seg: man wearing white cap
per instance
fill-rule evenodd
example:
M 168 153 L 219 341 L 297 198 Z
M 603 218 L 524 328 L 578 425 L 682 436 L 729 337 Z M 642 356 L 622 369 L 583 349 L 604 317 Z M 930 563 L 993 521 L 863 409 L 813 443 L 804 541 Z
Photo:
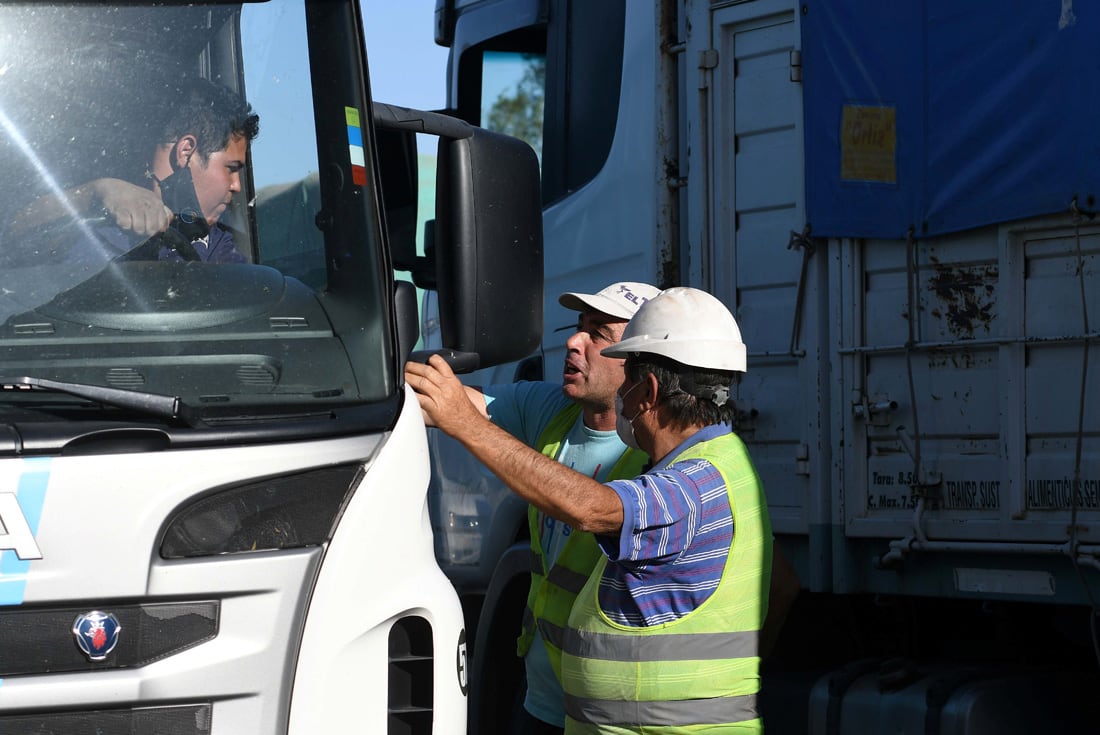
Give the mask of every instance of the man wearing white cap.
M 618 342 L 627 323 L 641 305 L 661 292 L 645 283 L 617 282 L 593 294 L 566 292 L 559 297 L 559 304 L 578 313 L 577 330 L 567 339 L 561 384 L 546 382 L 524 382 L 480 388 L 467 387 L 466 391 L 476 409 L 502 429 L 548 457 L 601 482 L 638 475 L 647 458 L 642 452 L 628 450 L 616 433 L 615 395 L 624 378 L 623 359 L 600 355 L 601 350 Z M 511 732 L 526 735 L 559 734 L 564 726 L 563 694 L 559 678 L 561 638 L 572 604 L 600 555 L 593 537 L 530 506 L 528 516 L 533 551 L 536 561 L 516 652 L 525 659 L 527 690 L 523 711 Z
M 506 484 L 548 516 L 594 534 L 602 554 L 570 613 L 562 643 L 561 675 L 565 694 L 566 734 L 605 733 L 761 732 L 758 710 L 760 632 L 765 618 L 772 559 L 770 522 L 760 483 L 742 442 L 731 430 L 734 407 L 730 398 L 735 373 L 746 370 L 746 349 L 734 317 L 716 298 L 693 288 L 671 288 L 645 303 L 624 330 L 621 341 L 600 351 L 606 357 L 625 358 L 626 377 L 617 394 L 619 436 L 654 459 L 654 467 L 633 479 L 602 483 L 545 458 L 482 419 L 443 360 L 434 356 L 428 365 L 408 364 L 406 382 L 417 394 L 427 420 L 459 440 Z

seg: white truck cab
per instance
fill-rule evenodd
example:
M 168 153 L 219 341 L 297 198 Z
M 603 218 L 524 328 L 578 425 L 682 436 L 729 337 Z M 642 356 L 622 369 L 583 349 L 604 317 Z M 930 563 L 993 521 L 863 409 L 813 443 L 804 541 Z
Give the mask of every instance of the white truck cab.
M 420 339 L 413 281 L 439 292 L 443 352 L 457 365 L 489 365 L 525 356 L 537 345 L 541 326 L 541 218 L 536 157 L 527 144 L 442 116 L 371 102 L 362 29 L 370 22 L 354 0 L 254 2 L 0 2 L 0 586 L 0 733 L 186 734 L 465 733 L 468 677 L 463 619 L 457 595 L 435 560 L 425 493 L 430 473 L 425 427 L 402 371 Z M 198 208 L 174 207 L 151 159 L 158 145 L 183 145 L 168 120 L 190 104 L 187 84 L 214 86 L 249 101 L 261 127 L 241 161 L 225 161 L 226 137 L 198 124 L 199 148 L 174 168 L 189 171 Z M 416 247 L 416 133 L 439 136 L 436 223 L 426 247 Z M 171 222 L 148 233 L 105 187 L 149 204 L 156 182 Z M 209 177 L 225 179 L 225 196 L 211 216 L 201 193 Z M 509 290 L 502 274 L 525 280 L 526 291 Z

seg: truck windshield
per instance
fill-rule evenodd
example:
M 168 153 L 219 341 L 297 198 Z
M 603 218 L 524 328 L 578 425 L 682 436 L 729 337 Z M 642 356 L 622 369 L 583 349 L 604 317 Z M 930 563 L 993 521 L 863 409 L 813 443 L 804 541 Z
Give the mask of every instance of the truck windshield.
M 210 417 L 310 411 L 380 401 L 395 392 L 396 359 L 389 307 L 392 290 L 383 248 L 367 115 L 370 109 L 354 5 L 346 1 L 270 0 L 266 2 L 176 4 L 0 2 L 0 331 L 0 379 L 20 377 L 173 396 Z M 0 404 L 26 403 L 31 392 L 7 386 Z

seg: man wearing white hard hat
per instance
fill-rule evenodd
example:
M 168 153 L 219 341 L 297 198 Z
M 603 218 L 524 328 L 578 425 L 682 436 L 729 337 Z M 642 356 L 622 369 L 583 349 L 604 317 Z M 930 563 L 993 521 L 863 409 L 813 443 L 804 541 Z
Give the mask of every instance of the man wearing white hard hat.
M 576 330 L 567 340 L 561 383 L 531 381 L 484 387 L 466 387 L 467 396 L 485 417 L 538 452 L 599 481 L 637 476 L 648 458 L 642 452 L 626 448 L 616 433 L 615 395 L 624 378 L 623 359 L 603 356 L 601 350 L 617 342 L 632 315 L 661 290 L 643 282 L 616 282 L 593 294 L 570 292 L 560 295 L 559 304 L 577 314 Z M 517 652 L 524 660 L 527 682 L 523 711 L 514 714 L 511 731 L 516 735 L 555 735 L 564 729 L 565 715 L 560 677 L 561 636 L 576 595 L 601 556 L 593 537 L 529 505 L 528 521 L 535 562 Z
M 773 545 L 767 508 L 756 472 L 740 439 L 731 430 L 734 407 L 730 398 L 735 374 L 746 370 L 746 351 L 737 322 L 721 302 L 703 291 L 673 287 L 644 304 L 624 330 L 621 341 L 600 351 L 606 357 L 626 358 L 626 377 L 619 391 L 618 433 L 628 445 L 636 446 L 653 458 L 654 467 L 632 479 L 601 483 L 527 449 L 482 418 L 442 359 L 406 367 L 407 384 L 416 391 L 427 420 L 455 437 L 516 492 L 548 516 L 593 533 L 603 554 L 571 610 L 562 642 L 561 674 L 565 695 L 566 733 L 678 733 L 688 731 L 761 732 L 758 710 L 760 633 L 767 611 Z

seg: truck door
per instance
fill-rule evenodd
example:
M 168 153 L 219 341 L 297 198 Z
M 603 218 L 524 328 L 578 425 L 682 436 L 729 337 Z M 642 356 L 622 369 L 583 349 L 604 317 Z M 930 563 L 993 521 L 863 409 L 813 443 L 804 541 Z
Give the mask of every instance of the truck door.
M 687 133 L 688 181 L 685 210 L 686 282 L 712 292 L 735 311 L 749 349 L 749 369 L 741 382 L 738 403 L 741 419 L 738 429 L 748 444 L 766 489 L 776 534 L 808 534 L 817 524 L 828 524 L 828 421 L 816 410 L 828 389 L 818 361 L 806 357 L 817 355 L 821 340 L 812 315 L 821 314 L 823 252 L 816 255 L 805 227 L 803 172 L 803 126 L 799 55 L 799 6 L 786 0 L 764 0 L 715 9 L 687 2 L 687 42 L 683 104 Z M 821 546 L 806 583 L 826 571 L 825 546 Z M 826 541 L 815 535 L 813 543 Z

